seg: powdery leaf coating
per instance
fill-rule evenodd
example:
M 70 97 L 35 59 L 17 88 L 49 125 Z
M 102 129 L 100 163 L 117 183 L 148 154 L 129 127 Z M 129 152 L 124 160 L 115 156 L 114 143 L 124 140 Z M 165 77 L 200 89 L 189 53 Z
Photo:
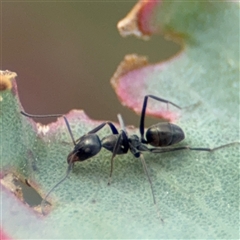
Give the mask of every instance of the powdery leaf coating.
M 217 107 L 221 108 L 227 102 L 231 103 L 222 111 L 218 111 L 219 117 L 228 121 L 233 119 L 232 114 L 238 107 L 238 86 L 239 70 L 238 65 L 239 59 L 238 50 L 238 34 L 239 30 L 237 6 L 236 3 L 200 2 L 196 1 L 180 2 L 156 1 L 155 11 L 151 17 L 160 28 L 162 33 L 176 41 L 180 41 L 183 47 L 182 51 L 175 57 L 167 61 L 154 64 L 146 64 L 142 67 L 132 68 L 129 71 L 122 67 L 123 63 L 121 63 L 113 77 L 111 82 L 122 104 L 130 108 L 139 113 L 144 95 L 151 94 L 167 99 L 183 107 L 201 103 L 204 106 L 208 106 L 208 111 L 213 111 Z M 171 121 L 175 121 L 177 117 L 165 115 L 159 108 L 159 113 L 156 113 L 156 106 L 149 103 L 148 113 L 154 116 L 154 114 Z M 143 59 L 143 56 L 127 55 L 123 62 L 127 62 L 127 59 Z M 140 1 L 136 6 L 141 5 L 141 10 L 146 7 L 146 13 L 148 8 L 148 4 L 153 4 L 146 1 L 146 6 Z M 136 17 L 141 22 L 139 10 L 134 12 Z M 149 29 L 152 24 L 148 21 Z M 156 33 L 152 30 L 151 34 Z
M 6 235 L 2 230 L 1 228 L 0 230 L 0 239 L 3 240 L 11 240 L 11 238 Z
M 76 164 L 68 179 L 53 192 L 48 199 L 52 206 L 48 215 L 43 216 L 27 206 L 1 185 L 1 202 L 2 230 L 14 239 L 127 239 L 195 239 L 206 238 L 237 239 L 239 234 L 239 184 L 239 146 L 235 145 L 212 153 L 187 151 L 159 154 L 143 154 L 149 169 L 160 214 L 164 221 L 164 225 L 158 218 L 152 199 L 149 184 L 146 179 L 140 162 L 130 154 L 118 156 L 115 161 L 112 185 L 107 187 L 110 165 L 111 154 L 103 149 L 100 154 L 88 161 Z M 237 109 L 239 88 L 238 83 L 238 53 L 237 49 L 238 37 L 235 33 L 239 31 L 238 24 L 234 24 L 238 15 L 238 9 L 230 3 L 215 3 L 163 2 L 162 7 L 168 15 L 162 14 L 160 29 L 177 30 L 180 36 L 187 36 L 185 49 L 178 57 L 174 58 L 167 64 L 148 66 L 146 59 L 133 56 L 129 67 L 124 67 L 125 71 L 119 71 L 114 81 L 116 89 L 121 86 L 120 94 L 127 90 L 128 95 L 124 96 L 124 101 L 138 111 L 140 102 L 145 92 L 169 99 L 183 107 L 178 122 L 186 134 L 186 138 L 182 145 L 189 145 L 197 147 L 213 147 L 238 140 L 239 136 Z M 44 127 L 20 115 L 21 105 L 18 98 L 16 82 L 12 81 L 12 89 L 1 92 L 0 119 L 0 139 L 2 148 L 1 161 L 1 179 L 7 172 L 13 172 L 29 180 L 30 184 L 35 187 L 42 196 L 64 175 L 67 167 L 66 157 L 72 149 L 72 144 L 62 117 L 56 122 Z M 100 123 L 89 119 L 82 111 L 72 111 L 67 116 L 76 139 Z M 111 133 L 107 127 L 99 133 L 100 138 Z M 149 104 L 149 112 L 154 113 L 155 104 L 152 100 Z M 135 106 L 129 94 L 137 92 Z M 131 90 L 130 80 L 136 82 Z M 138 78 L 143 75 L 147 78 Z
M 0 91 L 10 90 L 12 87 L 12 85 L 11 80 L 17 76 L 16 73 L 15 73 L 8 71 L 0 71 Z
M 189 145 L 205 146 L 209 144 L 217 146 L 222 142 L 239 140 L 239 111 L 235 111 L 239 108 L 239 43 L 239 24 L 239 4 L 227 2 L 208 2 L 192 1 L 182 2 L 158 1 L 152 16 L 146 15 L 145 28 L 140 28 L 138 24 L 144 20 L 141 13 L 144 6 L 141 0 L 129 15 L 119 23 L 121 36 L 132 35 L 146 37 L 159 32 L 182 45 L 182 52 L 168 61 L 132 68 L 128 71 L 121 67 L 130 59 L 144 59 L 144 56 L 127 55 L 118 68 L 111 81 L 113 87 L 122 104 L 140 113 L 143 96 L 152 94 L 169 100 L 183 107 L 180 120 L 174 116 L 165 114 L 154 100 L 149 103 L 148 114 L 162 117 L 170 121 L 177 121 L 184 129 L 187 134 L 185 142 Z M 230 199 L 237 189 L 234 190 L 225 186 L 210 196 L 201 198 L 201 194 L 194 195 L 200 206 L 207 206 L 212 200 L 211 207 L 207 210 L 199 209 L 192 213 L 198 215 L 193 226 L 186 224 L 184 229 L 197 228 L 201 225 L 201 220 L 205 219 L 209 225 L 204 235 L 208 234 L 210 229 L 214 231 L 213 222 L 220 219 L 219 226 L 222 232 L 222 238 L 229 236 L 234 232 L 238 235 L 237 231 L 238 225 L 237 221 L 230 224 L 228 229 L 223 230 L 226 221 L 230 222 L 233 218 L 238 219 L 233 210 L 226 218 L 225 212 L 230 205 L 222 206 L 218 204 L 219 199 Z M 220 164 L 213 170 L 210 165 L 202 168 L 203 174 L 201 180 L 192 186 L 192 189 L 200 188 L 205 189 L 206 186 L 202 185 L 204 178 L 209 178 L 206 173 L 218 171 L 223 172 L 217 178 L 213 177 L 209 185 L 228 179 L 228 186 L 233 186 L 231 181 L 235 178 L 239 178 L 239 174 L 234 173 L 230 170 L 233 164 L 237 168 L 238 162 L 230 159 L 229 154 L 224 154 L 228 158 L 220 161 L 225 161 L 229 164 L 221 170 Z M 191 238 L 189 234 L 180 233 L 181 238 Z M 135 24 L 132 29 L 129 23 L 133 18 Z M 232 203 L 237 206 L 239 201 L 235 198 Z M 193 129 L 200 131 L 196 135 L 192 134 Z M 181 228 L 177 223 L 175 227 L 177 232 Z M 191 170 L 185 177 L 195 171 L 190 167 Z M 236 148 L 235 153 L 239 158 L 239 152 Z M 202 237 L 196 233 L 193 238 Z M 153 26 L 157 26 L 156 30 L 151 30 Z M 198 154 L 194 157 L 198 162 Z M 206 220 L 205 215 L 212 219 Z M 154 24 L 149 19 L 155 19 Z M 213 208 L 217 211 L 215 215 Z M 178 205 L 186 204 L 183 202 Z

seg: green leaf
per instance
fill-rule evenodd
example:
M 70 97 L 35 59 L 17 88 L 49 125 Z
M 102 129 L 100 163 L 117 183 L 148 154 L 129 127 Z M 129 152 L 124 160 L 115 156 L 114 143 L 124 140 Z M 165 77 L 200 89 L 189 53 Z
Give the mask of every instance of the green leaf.
M 82 163 L 76 163 L 68 179 L 59 186 L 47 199 L 53 205 L 48 215 L 43 216 L 24 204 L 4 187 L 2 189 L 1 213 L 3 231 L 13 238 L 29 239 L 40 238 L 50 239 L 115 238 L 123 239 L 200 238 L 238 238 L 239 182 L 239 146 L 236 145 L 213 152 L 180 151 L 162 154 L 144 154 L 150 173 L 160 215 L 164 222 L 159 219 L 157 211 L 152 201 L 151 191 L 140 161 L 129 154 L 116 156 L 111 187 L 107 185 L 110 168 L 111 154 L 104 149 L 95 157 Z M 153 94 L 168 99 L 184 108 L 180 112 L 169 106 L 170 112 L 178 115 L 168 115 L 168 119 L 177 121 L 186 134 L 186 138 L 182 144 L 198 147 L 214 147 L 239 140 L 239 90 L 238 81 L 239 75 L 238 18 L 238 5 L 233 3 L 203 2 L 163 2 L 156 12 L 155 24 L 172 36 L 181 36 L 185 46 L 181 54 L 166 63 L 146 66 L 114 76 L 113 81 L 118 95 L 125 105 L 133 108 L 138 112 L 145 94 Z M 47 126 L 36 125 L 32 120 L 26 118 L 19 113 L 22 108 L 19 102 L 15 80 L 12 80 L 5 91 L 1 91 L 0 127 L 1 153 L 1 172 L 2 184 L 5 175 L 9 172 L 28 180 L 44 197 L 51 187 L 61 179 L 67 168 L 67 157 L 72 148 L 71 139 L 62 118 Z M 71 111 L 67 116 L 76 139 L 101 123 L 89 119 L 82 111 Z M 163 110 L 159 110 L 159 102 L 150 101 L 148 110 L 151 115 L 166 116 Z M 100 138 L 111 133 L 107 127 L 99 133 Z M 15 77 L 8 72 L 2 72 L 9 80 Z

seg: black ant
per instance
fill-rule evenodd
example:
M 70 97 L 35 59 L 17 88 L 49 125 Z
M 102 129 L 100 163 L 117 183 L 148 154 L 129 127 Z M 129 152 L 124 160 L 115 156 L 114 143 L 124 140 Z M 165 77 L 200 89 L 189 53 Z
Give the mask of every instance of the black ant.
M 102 147 L 112 152 L 110 175 L 108 185 L 110 185 L 113 171 L 113 160 L 116 155 L 125 154 L 129 151 L 137 158 L 140 158 L 145 172 L 149 181 L 152 193 L 154 205 L 156 206 L 156 202 L 151 179 L 148 173 L 147 166 L 142 153 L 143 152 L 162 153 L 186 149 L 200 151 L 214 151 L 240 142 L 233 142 L 214 148 L 195 148 L 187 146 L 171 147 L 173 145 L 182 141 L 185 137 L 183 130 L 177 125 L 167 122 L 158 123 L 147 129 L 146 136 L 146 140 L 144 137 L 144 124 L 148 98 L 151 98 L 164 103 L 170 104 L 180 109 L 180 107 L 172 102 L 152 95 L 146 95 L 144 98 L 141 115 L 139 128 L 141 137 L 141 139 L 136 135 L 130 135 L 129 137 L 125 129 L 123 121 L 120 115 L 118 116 L 121 127 L 121 132 L 119 133 L 114 124 L 108 121 L 101 124 L 75 141 L 68 121 L 65 116 L 60 114 L 40 115 L 34 115 L 21 111 L 22 115 L 32 118 L 61 117 L 63 117 L 75 148 L 69 153 L 67 158 L 68 166 L 66 174 L 58 183 L 53 186 L 42 201 L 41 206 L 43 215 L 45 214 L 43 208 L 47 198 L 54 189 L 67 178 L 73 167 L 74 163 L 78 161 L 82 162 L 94 156 L 99 153 Z M 112 134 L 100 140 L 96 133 L 106 125 L 109 125 L 112 132 Z M 146 145 L 154 146 L 156 148 L 150 148 Z

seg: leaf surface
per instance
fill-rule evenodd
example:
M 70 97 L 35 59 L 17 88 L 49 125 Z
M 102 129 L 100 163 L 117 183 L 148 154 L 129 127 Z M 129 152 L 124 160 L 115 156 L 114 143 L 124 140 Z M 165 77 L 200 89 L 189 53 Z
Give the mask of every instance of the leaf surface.
M 53 205 L 48 215 L 43 216 L 24 204 L 1 184 L 1 194 L 2 228 L 7 235 L 14 239 L 26 239 L 43 238 L 48 239 L 117 238 L 122 239 L 201 238 L 238 238 L 239 180 L 239 146 L 236 145 L 213 152 L 182 151 L 162 154 L 144 154 L 151 176 L 160 214 L 165 223 L 160 221 L 155 207 L 152 202 L 151 191 L 140 162 L 130 154 L 116 156 L 112 185 L 107 187 L 111 154 L 104 149 L 95 157 L 88 161 L 76 164 L 68 179 L 57 188 L 47 200 Z M 131 55 L 132 66 L 125 60 L 115 73 L 112 82 L 121 101 L 139 113 L 144 95 L 151 94 L 168 99 L 182 107 L 181 112 L 170 105 L 166 112 L 166 106 L 150 100 L 147 113 L 173 121 L 180 125 L 186 134 L 186 138 L 182 144 L 198 147 L 213 147 L 239 140 L 239 41 L 238 3 L 198 2 L 164 2 L 154 5 L 154 11 L 149 15 L 151 27 L 147 35 L 160 31 L 182 42 L 184 47 L 181 53 L 167 62 L 152 65 L 144 64 L 135 64 L 139 57 Z M 28 179 L 30 184 L 44 196 L 50 188 L 60 180 L 67 168 L 66 157 L 72 149 L 71 139 L 62 118 L 47 126 L 41 126 L 19 114 L 22 108 L 18 98 L 17 87 L 13 74 L 9 72 L 1 72 L 1 76 L 6 76 L 9 80 L 1 92 L 0 128 L 1 148 L 1 179 L 9 172 L 13 172 L 18 176 Z M 82 111 L 72 110 L 67 116 L 76 139 L 101 123 L 90 120 Z M 100 138 L 111 133 L 107 127 L 99 133 Z M 144 29 L 148 29 L 148 18 L 145 18 Z

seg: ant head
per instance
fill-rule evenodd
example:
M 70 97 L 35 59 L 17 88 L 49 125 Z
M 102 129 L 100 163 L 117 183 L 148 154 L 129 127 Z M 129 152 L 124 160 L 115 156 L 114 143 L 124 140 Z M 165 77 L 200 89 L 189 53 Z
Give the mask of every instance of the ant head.
M 70 164 L 75 163 L 73 162 L 79 161 L 79 159 L 74 151 L 70 152 L 67 158 L 67 163 Z
M 80 138 L 78 142 L 75 146 L 73 151 L 69 154 L 67 159 L 68 163 L 72 163 L 78 161 L 83 161 L 88 159 L 96 155 L 101 149 L 101 142 L 99 138 L 96 134 L 94 134 L 90 133 L 92 134 L 87 134 Z

